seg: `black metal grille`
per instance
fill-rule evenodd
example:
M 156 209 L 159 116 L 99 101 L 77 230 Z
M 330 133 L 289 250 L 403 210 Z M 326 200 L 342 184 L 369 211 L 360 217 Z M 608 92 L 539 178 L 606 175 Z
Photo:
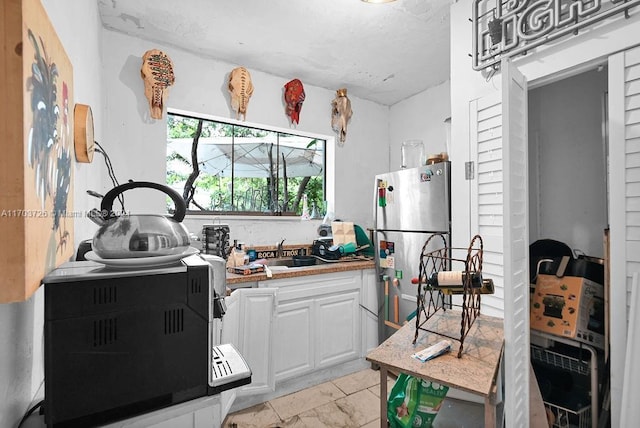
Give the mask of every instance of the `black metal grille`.
M 93 305 L 113 304 L 117 302 L 117 288 L 114 286 L 103 286 L 101 287 L 95 287 L 93 290 Z
M 164 334 L 173 334 L 181 332 L 184 330 L 184 309 L 174 309 L 165 311 L 164 316 Z
M 202 284 L 201 277 L 197 276 L 198 277 L 192 277 L 190 281 L 190 288 L 191 294 L 200 294 L 202 291 Z
M 106 318 L 108 319 L 95 320 L 93 323 L 93 346 L 98 347 L 108 345 L 114 343 L 117 339 L 117 318 Z

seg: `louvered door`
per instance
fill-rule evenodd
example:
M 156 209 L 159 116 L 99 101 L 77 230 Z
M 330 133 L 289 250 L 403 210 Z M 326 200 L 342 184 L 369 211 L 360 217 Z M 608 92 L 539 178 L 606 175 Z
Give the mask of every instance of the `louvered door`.
M 527 427 L 529 422 L 529 302 L 528 247 L 527 154 L 528 150 L 527 131 L 527 81 L 509 61 L 501 63 L 502 77 L 502 90 L 470 103 L 470 153 L 475 165 L 476 174 L 472 182 L 471 199 L 471 232 L 481 234 L 484 242 L 483 275 L 492 278 L 496 287 L 496 294 L 482 297 L 482 313 L 504 315 L 505 351 L 504 357 L 506 394 L 505 407 L 506 426 Z
M 628 324 L 629 306 L 628 296 L 633 288 L 640 286 L 638 278 L 640 274 L 640 46 L 614 55 L 609 58 L 609 104 L 610 124 L 609 128 L 610 222 L 611 239 L 610 266 L 610 300 L 611 392 L 612 426 L 631 426 L 637 421 L 640 413 L 634 404 L 640 391 L 637 380 L 633 378 L 635 361 L 625 361 L 625 351 L 627 347 L 640 349 L 632 338 L 638 336 L 638 325 Z M 628 349 L 626 355 L 631 356 L 634 349 Z M 628 331 L 630 342 L 626 343 Z
M 508 388 L 508 399 L 505 405 L 507 426 L 528 427 L 529 413 L 529 368 L 530 364 L 529 343 L 529 327 L 528 218 L 528 148 L 527 125 L 527 82 L 523 75 L 507 59 L 501 62 L 503 102 L 503 180 L 504 208 L 503 212 L 504 226 L 504 276 L 505 326 L 505 383 Z
M 483 276 L 493 279 L 495 287 L 495 294 L 482 296 L 482 312 L 491 315 L 502 316 L 504 307 L 503 266 L 503 177 L 502 154 L 502 101 L 500 91 L 491 95 L 471 102 L 470 109 L 471 158 L 475 166 L 475 177 L 471 183 L 471 235 L 477 233 L 482 236 L 484 245 L 483 266 Z

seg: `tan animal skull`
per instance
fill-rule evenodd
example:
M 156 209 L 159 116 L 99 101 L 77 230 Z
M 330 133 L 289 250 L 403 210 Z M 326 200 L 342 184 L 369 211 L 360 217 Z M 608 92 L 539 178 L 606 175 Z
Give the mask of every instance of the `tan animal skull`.
M 336 91 L 336 96 L 332 102 L 332 112 L 331 125 L 334 132 L 338 133 L 338 141 L 339 145 L 343 145 L 346 139 L 347 128 L 347 124 L 353 113 L 351 107 L 351 103 L 347 95 L 347 88 L 343 88 Z
M 141 70 L 141 76 L 144 81 L 145 91 L 145 95 L 149 101 L 149 105 L 152 118 L 157 119 L 162 118 L 163 110 L 168 92 L 168 88 L 174 83 L 175 79 L 173 71 L 173 64 L 170 58 L 163 52 L 157 49 L 153 49 L 146 52 L 143 56 L 143 62 Z
M 242 120 L 245 120 L 246 116 L 247 107 L 254 90 L 250 75 L 247 69 L 243 67 L 237 67 L 231 71 L 229 78 L 228 89 L 230 93 L 231 102 L 231 106 L 236 115 L 236 119 L 240 119 L 240 115 L 242 115 Z

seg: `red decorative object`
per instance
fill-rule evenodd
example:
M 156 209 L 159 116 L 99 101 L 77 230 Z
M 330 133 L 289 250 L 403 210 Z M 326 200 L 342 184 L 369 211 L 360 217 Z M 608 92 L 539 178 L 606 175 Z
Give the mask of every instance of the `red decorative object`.
M 305 97 L 304 87 L 302 83 L 299 79 L 294 79 L 285 84 L 285 92 L 284 96 L 286 105 L 286 114 L 291 118 L 291 122 L 298 124 L 299 122 L 299 116 Z

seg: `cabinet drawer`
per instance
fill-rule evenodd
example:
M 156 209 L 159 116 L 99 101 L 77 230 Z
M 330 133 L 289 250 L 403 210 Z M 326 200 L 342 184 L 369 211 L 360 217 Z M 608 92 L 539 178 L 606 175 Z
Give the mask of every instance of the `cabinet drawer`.
M 257 287 L 265 287 L 278 288 L 278 298 L 280 302 L 290 300 L 310 298 L 316 296 L 340 293 L 353 290 L 360 290 L 362 281 L 361 278 L 361 273 L 346 272 L 346 273 L 339 272 L 323 275 L 318 275 L 259 282 Z

